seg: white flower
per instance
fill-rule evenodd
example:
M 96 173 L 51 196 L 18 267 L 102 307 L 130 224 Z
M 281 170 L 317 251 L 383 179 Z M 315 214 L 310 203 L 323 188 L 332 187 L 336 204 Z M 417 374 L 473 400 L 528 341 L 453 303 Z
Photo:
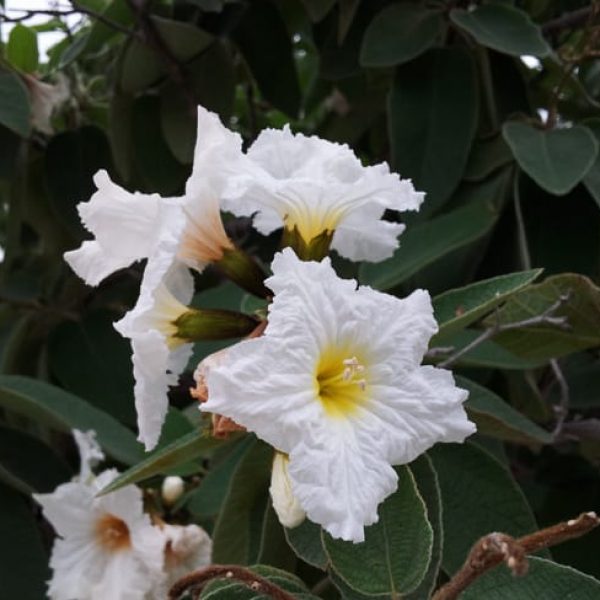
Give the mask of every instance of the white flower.
M 54 132 L 51 122 L 52 114 L 56 108 L 66 101 L 69 97 L 68 80 L 62 73 L 58 74 L 56 84 L 51 84 L 43 82 L 33 75 L 25 73 L 20 74 L 28 88 L 31 110 L 31 124 L 33 128 L 51 136 Z
M 402 300 L 337 277 L 328 258 L 320 262 L 301 262 L 289 248 L 275 256 L 272 267 L 274 275 L 265 283 L 276 293 L 269 312 L 269 322 L 264 337 L 240 342 L 229 349 L 225 364 L 213 367 L 208 374 L 208 400 L 200 408 L 227 416 L 254 432 L 279 451 L 289 455 L 289 476 L 293 493 L 310 520 L 321 524 L 332 536 L 356 542 L 364 540 L 364 526 L 377 522 L 377 506 L 397 488 L 397 476 L 391 465 L 407 464 L 437 442 L 459 442 L 476 430 L 468 420 L 462 405 L 468 394 L 455 386 L 451 372 L 420 364 L 431 336 L 437 330 L 429 295 L 420 289 Z
M 273 507 L 282 525 L 288 528 L 292 528 L 299 525 L 304 521 L 306 514 L 297 499 L 293 494 L 288 470 L 288 466 L 289 460 L 288 456 L 280 452 L 276 452 L 274 457 L 271 480 L 271 484 L 269 490 L 271 495 Z
M 83 242 L 81 248 L 66 253 L 65 258 L 76 273 L 90 285 L 96 285 L 110 274 L 135 262 L 152 256 L 165 239 L 177 238 L 178 243 L 171 247 L 173 263 L 179 260 L 201 272 L 207 264 L 221 259 L 224 251 L 233 249 L 233 245 L 225 233 L 220 213 L 220 196 L 228 177 L 228 171 L 216 168 L 221 160 L 228 160 L 231 165 L 236 164 L 236 157 L 241 155 L 241 138 L 223 127 L 215 114 L 198 107 L 198 138 L 196 146 L 193 173 L 186 185 L 186 194 L 179 198 L 163 198 L 157 194 L 130 193 L 111 181 L 106 171 L 100 171 L 93 177 L 98 190 L 88 202 L 79 203 L 78 209 L 82 222 L 96 239 Z
M 72 433 L 77 446 L 80 458 L 80 472 L 77 479 L 83 483 L 91 481 L 94 476 L 93 469 L 97 464 L 106 458 L 96 439 L 96 432 L 92 430 L 86 432 L 82 432 L 73 428 Z
M 58 536 L 53 548 L 50 563 L 53 573 L 49 586 L 49 599 L 54 600 L 143 600 L 164 581 L 163 571 L 165 539 L 159 528 L 151 525 L 149 516 L 143 513 L 142 492 L 134 486 L 128 486 L 98 498 L 97 493 L 112 481 L 119 474 L 114 469 L 102 473 L 90 483 L 74 482 L 63 484 L 50 494 L 39 494 L 33 496 L 42 506 L 45 517 L 54 527 Z
M 332 246 L 340 255 L 355 261 L 363 260 L 375 262 L 390 257 L 398 246 L 397 236 L 403 231 L 404 225 L 381 220 L 386 209 L 401 211 L 418 209 L 424 197 L 423 193 L 416 192 L 409 180 L 401 180 L 397 174 L 391 173 L 386 163 L 364 167 L 348 146 L 327 141 L 317 137 L 291 133 L 287 125 L 283 130 L 268 129 L 263 131 L 247 152 L 246 162 L 236 164 L 238 175 L 230 177 L 230 183 L 238 179 L 245 183 L 234 188 L 230 185 L 225 194 L 224 206 L 236 215 L 247 216 L 255 213 L 254 224 L 259 232 L 268 234 L 282 226 L 291 231 L 295 227 L 306 244 L 321 234 L 333 235 Z
M 164 600 L 167 596 L 168 589 L 179 579 L 193 571 L 211 564 L 212 546 L 212 541 L 209 535 L 200 527 L 194 524 L 185 526 L 164 524 L 159 525 L 165 542 L 164 549 L 164 569 L 166 577 L 162 585 L 152 597 L 158 600 Z

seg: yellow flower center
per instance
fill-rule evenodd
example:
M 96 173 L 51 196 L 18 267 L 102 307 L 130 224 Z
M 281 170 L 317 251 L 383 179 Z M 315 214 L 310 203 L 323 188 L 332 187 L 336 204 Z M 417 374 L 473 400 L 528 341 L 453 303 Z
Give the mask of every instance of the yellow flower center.
M 111 514 L 107 513 L 102 516 L 95 524 L 95 534 L 99 545 L 105 550 L 111 553 L 117 552 L 129 548 L 131 545 L 130 531 L 126 523 L 121 519 Z
M 318 397 L 322 403 L 327 414 L 333 417 L 344 417 L 352 415 L 368 401 L 367 386 L 367 374 L 363 361 L 342 349 L 332 348 L 322 353 L 316 369 L 315 378 L 315 385 Z
M 344 211 L 338 207 L 331 207 L 326 210 L 321 210 L 303 205 L 288 211 L 284 219 L 285 228 L 292 232 L 296 228 L 299 234 L 306 244 L 309 244 L 313 239 L 326 232 L 333 233 L 344 215 Z

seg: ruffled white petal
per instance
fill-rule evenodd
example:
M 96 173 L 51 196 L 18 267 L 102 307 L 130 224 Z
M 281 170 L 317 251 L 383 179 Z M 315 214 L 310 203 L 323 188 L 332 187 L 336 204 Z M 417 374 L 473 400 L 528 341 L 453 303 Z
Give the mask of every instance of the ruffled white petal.
M 325 230 L 336 231 L 331 245 L 339 254 L 352 260 L 378 261 L 391 256 L 398 246 L 397 237 L 403 230 L 402 225 L 381 221 L 385 209 L 400 211 L 418 209 L 425 195 L 415 191 L 411 182 L 391 173 L 386 163 L 364 167 L 349 147 L 324 140 L 315 136 L 293 135 L 287 126 L 282 130 L 267 129 L 263 131 L 247 152 L 247 162 L 242 160 L 237 175 L 231 179 L 240 182 L 235 190 L 230 187 L 225 191 L 224 206 L 236 215 L 247 216 L 255 214 L 254 225 L 261 233 L 268 234 L 285 224 L 289 228 L 296 226 L 306 242 Z
M 97 191 L 88 202 L 79 204 L 78 208 L 81 219 L 85 227 L 95 236 L 94 240 L 84 242 L 79 249 L 65 254 L 65 258 L 76 273 L 91 285 L 96 285 L 109 274 L 138 260 L 148 257 L 152 252 L 159 238 L 159 234 L 164 220 L 163 209 L 176 201 L 164 200 L 156 194 L 149 195 L 138 193 L 130 193 L 112 182 L 106 171 L 99 171 L 94 177 Z
M 200 408 L 225 415 L 253 432 L 290 457 L 289 470 L 292 491 L 309 517 L 337 537 L 357 542 L 364 539 L 364 526 L 377 521 L 377 506 L 396 489 L 396 475 L 391 465 L 408 463 L 437 442 L 461 441 L 476 430 L 461 407 L 467 393 L 456 387 L 450 372 L 420 365 L 430 338 L 437 329 L 428 293 L 419 290 L 402 300 L 337 277 L 327 258 L 320 263 L 300 261 L 288 248 L 273 259 L 273 275 L 266 283 L 275 293 L 264 337 L 245 341 L 229 349 L 222 364 L 214 366 L 208 373 L 208 401 Z
M 83 433 L 75 428 L 72 432 L 77 446 L 80 458 L 80 466 L 79 481 L 86 482 L 90 480 L 93 476 L 93 469 L 97 464 L 106 458 L 100 447 L 96 439 L 96 432 L 92 430 Z

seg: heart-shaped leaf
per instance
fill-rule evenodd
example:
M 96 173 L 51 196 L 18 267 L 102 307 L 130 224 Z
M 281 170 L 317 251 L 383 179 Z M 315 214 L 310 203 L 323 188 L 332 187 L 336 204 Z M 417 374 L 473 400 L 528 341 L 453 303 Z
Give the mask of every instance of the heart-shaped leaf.
M 564 195 L 576 186 L 591 168 L 598 154 L 598 143 L 589 129 L 582 126 L 576 126 L 567 129 L 541 130 L 524 123 L 510 122 L 504 125 L 503 134 L 521 168 L 544 189 L 553 194 Z
M 538 26 L 532 22 L 528 15 L 524 12 L 507 4 L 485 4 L 471 11 L 460 9 L 451 10 L 450 17 L 455 24 L 472 35 L 480 44 L 501 52 L 515 56 L 527 55 L 542 56 L 548 55 L 551 51 L 544 39 Z

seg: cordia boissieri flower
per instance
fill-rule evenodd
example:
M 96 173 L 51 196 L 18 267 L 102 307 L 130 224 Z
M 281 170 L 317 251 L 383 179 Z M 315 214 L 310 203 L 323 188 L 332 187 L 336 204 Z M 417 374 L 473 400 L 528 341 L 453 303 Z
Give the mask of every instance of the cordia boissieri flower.
M 456 386 L 450 371 L 421 365 L 429 340 L 437 329 L 428 293 L 419 289 L 403 300 L 337 277 L 328 258 L 320 262 L 302 262 L 287 248 L 272 261 L 273 276 L 265 282 L 276 293 L 269 310 L 269 323 L 262 337 L 241 342 L 230 348 L 223 363 L 210 369 L 207 376 L 208 399 L 200 409 L 228 416 L 289 457 L 287 468 L 292 493 L 309 519 L 323 526 L 334 537 L 360 542 L 364 539 L 364 526 L 377 522 L 377 506 L 397 488 L 397 476 L 392 466 L 409 463 L 437 442 L 460 442 L 476 430 L 462 407 L 468 393 Z
M 96 495 L 118 476 L 118 472 L 113 469 L 104 472 L 90 481 L 75 481 L 63 484 L 50 494 L 38 494 L 33 497 L 42 507 L 44 515 L 53 526 L 58 536 L 53 546 L 50 563 L 53 573 L 49 584 L 48 593 L 50 600 L 145 600 L 164 580 L 165 574 L 163 570 L 164 561 L 165 539 L 159 528 L 153 526 L 148 515 L 144 513 L 141 490 L 134 486 L 127 486 L 103 496 Z
M 289 234 L 300 237 L 303 245 L 308 247 L 322 236 L 331 237 L 331 246 L 342 256 L 351 260 L 376 262 L 390 257 L 398 246 L 397 236 L 404 230 L 404 225 L 382 220 L 386 208 L 396 211 L 418 210 L 425 194 L 415 191 L 410 180 L 403 180 L 384 163 L 364 167 L 349 147 L 313 136 L 292 133 L 287 125 L 281 130 L 265 129 L 248 150 L 244 160 L 237 165 L 238 174 L 231 177 L 231 181 L 239 180 L 245 183 L 234 188 L 230 185 L 225 194 L 224 206 L 233 213 L 240 216 L 254 215 L 254 225 L 258 231 L 266 235 L 281 227 Z

